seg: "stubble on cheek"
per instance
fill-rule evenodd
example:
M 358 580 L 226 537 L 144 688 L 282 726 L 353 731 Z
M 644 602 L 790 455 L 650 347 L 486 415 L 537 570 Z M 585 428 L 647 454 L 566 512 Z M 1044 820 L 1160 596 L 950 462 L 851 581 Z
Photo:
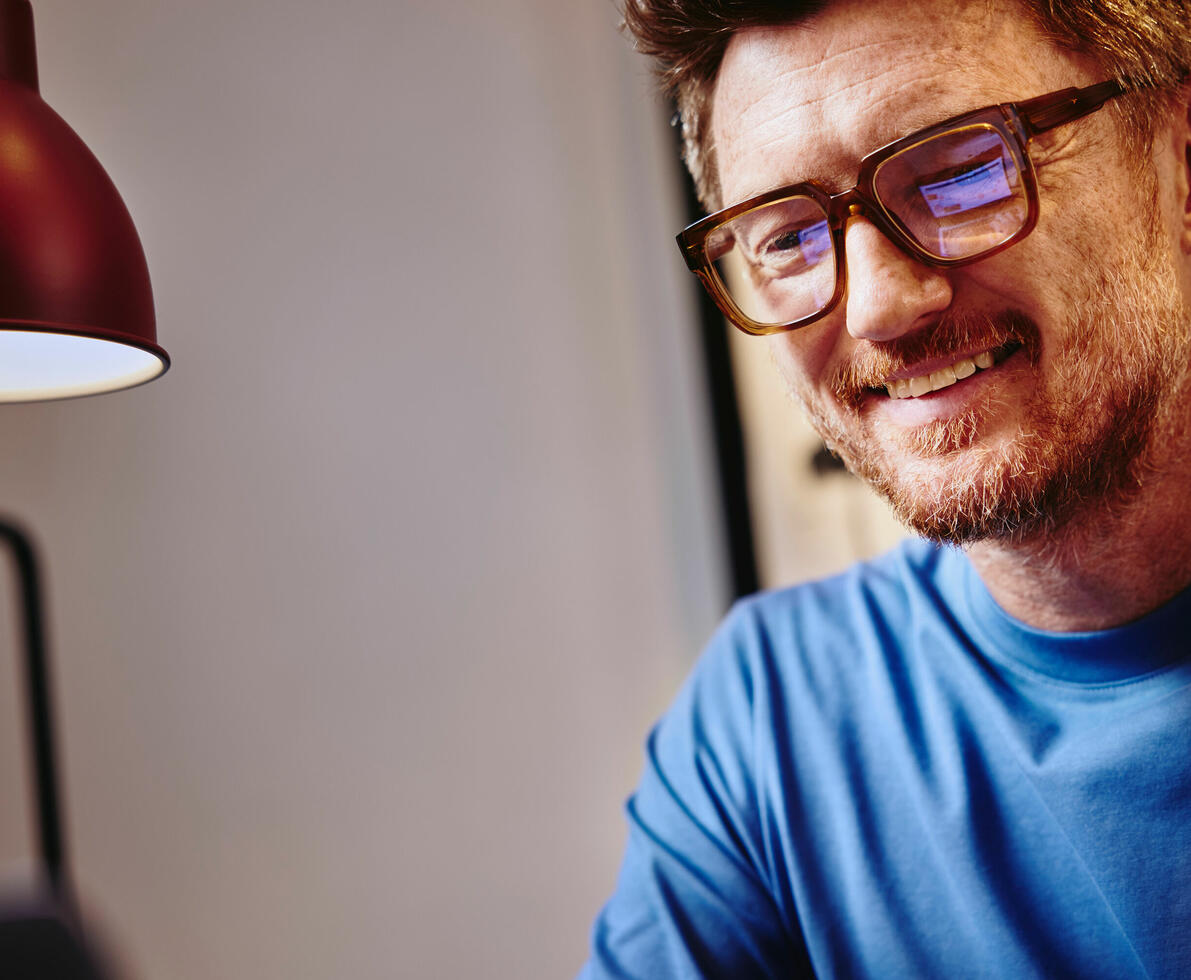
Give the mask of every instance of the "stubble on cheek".
M 1028 318 L 1011 311 L 983 321 L 940 321 L 937 336 L 918 338 L 896 350 L 869 350 L 833 375 L 834 398 L 813 399 L 800 392 L 799 399 L 822 437 L 853 471 L 888 499 L 896 515 L 915 532 L 928 538 L 960 544 L 985 539 L 1016 540 L 1053 533 L 1089 504 L 1119 508 L 1137 491 L 1157 447 L 1168 440 L 1172 419 L 1181 418 L 1172 403 L 1187 380 L 1191 349 L 1188 314 L 1167 270 L 1159 269 L 1153 255 L 1138 247 L 1115 273 L 1096 277 L 1082 302 L 1071 304 L 1060 347 L 1042 365 L 1040 331 Z M 1020 388 L 1010 394 L 992 387 L 981 401 L 958 415 L 903 431 L 861 410 L 879 379 L 916 358 L 943 356 L 966 345 L 994 342 L 1000 337 L 1021 346 L 1038 382 L 1023 402 Z M 999 418 L 1020 418 L 1014 430 L 990 438 L 988 428 Z

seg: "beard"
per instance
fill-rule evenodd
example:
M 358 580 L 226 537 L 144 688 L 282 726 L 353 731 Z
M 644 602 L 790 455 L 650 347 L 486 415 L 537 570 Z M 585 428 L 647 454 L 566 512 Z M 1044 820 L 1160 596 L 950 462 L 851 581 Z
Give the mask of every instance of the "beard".
M 1111 272 L 1102 272 L 1081 302 L 1071 306 L 1060 344 L 1044 374 L 1041 330 L 1027 315 L 1011 309 L 984 316 L 945 314 L 934 326 L 894 341 L 866 344 L 831 379 L 837 410 L 831 415 L 803 399 L 817 430 L 847 466 L 888 500 L 896 516 L 916 533 L 936 541 L 964 544 L 987 540 L 1018 542 L 1056 533 L 1091 508 L 1122 506 L 1138 490 L 1156 451 L 1169 441 L 1178 423 L 1175 396 L 1184 383 L 1191 358 L 1187 311 L 1170 264 L 1163 267 L 1157 242 L 1138 241 Z M 966 350 L 992 350 L 998 362 L 1015 355 L 1025 360 L 1037 383 L 1024 404 L 991 386 L 983 398 L 958 415 L 905 430 L 863 412 L 864 401 L 885 396 L 873 390 L 896 370 Z M 998 416 L 1021 419 L 1009 437 L 987 438 L 988 429 Z

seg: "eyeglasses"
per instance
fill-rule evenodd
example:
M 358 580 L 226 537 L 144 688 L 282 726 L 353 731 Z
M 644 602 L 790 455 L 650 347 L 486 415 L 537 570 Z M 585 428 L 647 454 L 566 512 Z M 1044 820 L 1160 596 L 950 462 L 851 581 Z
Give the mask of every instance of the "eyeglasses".
M 981 260 L 1020 241 L 1034 228 L 1039 210 L 1036 181 L 1027 146 L 1036 135 L 1086 116 L 1127 90 L 1120 81 L 1111 80 L 1083 88 L 1069 88 L 1019 103 L 992 106 L 964 114 L 896 140 L 862 158 L 857 185 L 834 195 L 812 181 L 779 188 L 722 210 L 690 225 L 676 237 L 685 260 L 729 320 L 749 334 L 768 334 L 802 327 L 828 314 L 840 303 L 846 289 L 845 228 L 849 217 L 862 214 L 903 251 L 929 266 L 950 268 Z

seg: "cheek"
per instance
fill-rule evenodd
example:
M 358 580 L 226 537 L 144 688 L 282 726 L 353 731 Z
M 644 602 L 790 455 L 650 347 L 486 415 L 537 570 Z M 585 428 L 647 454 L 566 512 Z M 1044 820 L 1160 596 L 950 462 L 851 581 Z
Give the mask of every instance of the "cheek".
M 1028 238 L 1001 254 L 951 273 L 954 289 L 953 308 L 998 311 L 1013 310 L 1024 314 L 1041 327 L 1064 319 L 1075 297 L 1070 291 L 1072 284 L 1086 282 L 1089 259 L 1083 252 L 1083 246 L 1069 238 L 1051 236 L 1036 229 Z
M 831 325 L 836 318 L 831 318 L 798 331 L 773 335 L 766 339 L 771 359 L 787 387 L 803 398 L 811 397 L 818 390 L 834 364 L 833 356 L 843 356 L 834 351 L 834 338 L 841 335 L 841 331 Z

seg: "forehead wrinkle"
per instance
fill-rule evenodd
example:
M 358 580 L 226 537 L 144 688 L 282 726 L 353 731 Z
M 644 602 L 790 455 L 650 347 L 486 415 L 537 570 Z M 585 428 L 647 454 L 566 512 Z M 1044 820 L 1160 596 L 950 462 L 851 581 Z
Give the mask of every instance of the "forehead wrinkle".
M 831 92 L 809 93 L 795 81 L 796 100 L 789 99 L 790 89 L 784 87 L 740 108 L 729 104 L 723 117 L 732 119 L 746 138 L 737 138 L 729 155 L 717 142 L 718 128 L 713 121 L 712 143 L 722 165 L 741 158 L 755 159 L 770 152 L 787 154 L 792 133 L 815 161 L 815 171 L 798 170 L 798 161 L 792 158 L 787 165 L 790 179 L 815 179 L 829 184 L 854 179 L 860 158 L 897 137 L 945 118 L 950 112 L 906 111 L 904 90 L 915 87 L 918 95 L 931 97 L 947 90 L 918 59 L 904 67 L 867 71 Z M 818 66 L 784 72 L 782 78 L 797 79 Z M 840 106 L 851 123 L 845 135 L 834 122 L 841 117 Z M 879 87 L 875 82 L 896 72 L 897 86 Z M 748 187 L 740 196 L 751 196 L 772 188 L 768 186 Z
M 995 84 L 976 95 L 963 81 L 980 63 L 972 53 L 997 49 L 997 43 L 1013 37 L 1012 18 L 998 17 L 988 0 L 965 5 L 957 18 L 952 7 L 944 15 L 939 7 L 919 9 L 889 35 L 872 38 L 842 29 L 839 21 L 819 23 L 818 18 L 794 26 L 753 28 L 732 38 L 720 74 L 744 67 L 743 77 L 755 82 L 716 90 L 708 144 L 717 157 L 722 184 L 729 170 L 737 175 L 737 187 L 721 189 L 736 201 L 795 180 L 817 179 L 827 184 L 852 182 L 860 158 L 892 140 L 956 114 L 992 104 L 1039 93 L 1013 90 L 1013 75 L 984 79 Z M 921 56 L 924 35 L 938 39 L 928 58 Z M 855 16 L 845 0 L 834 9 L 848 20 Z M 770 167 L 754 166 L 768 154 L 773 156 Z M 809 172 L 801 157 L 810 157 L 816 170 Z M 836 87 L 825 91 L 824 78 L 830 78 Z

